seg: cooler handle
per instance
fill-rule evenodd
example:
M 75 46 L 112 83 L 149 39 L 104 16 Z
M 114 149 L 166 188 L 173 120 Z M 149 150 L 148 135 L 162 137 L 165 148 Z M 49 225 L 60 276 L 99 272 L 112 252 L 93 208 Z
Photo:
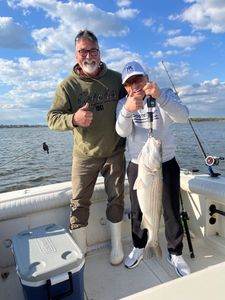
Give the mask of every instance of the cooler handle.
M 48 300 L 59 300 L 64 298 L 72 294 L 73 292 L 73 285 L 72 276 L 72 272 L 68 272 L 68 274 L 69 278 L 65 281 L 69 281 L 69 283 L 70 287 L 69 287 L 68 291 L 62 293 L 55 296 L 51 296 L 50 287 L 51 289 L 51 281 L 49 278 L 47 281 L 47 286 Z

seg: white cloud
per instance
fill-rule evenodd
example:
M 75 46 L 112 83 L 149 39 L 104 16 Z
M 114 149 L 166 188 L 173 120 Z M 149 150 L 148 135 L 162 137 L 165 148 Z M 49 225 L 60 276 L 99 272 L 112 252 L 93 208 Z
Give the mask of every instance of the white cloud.
M 37 48 L 40 53 L 46 56 L 51 56 L 53 55 L 61 52 L 70 53 L 74 52 L 74 39 L 76 35 L 76 33 L 75 32 L 71 32 L 71 28 L 66 27 L 68 26 L 60 25 L 56 30 L 53 28 L 44 28 L 36 30 L 33 30 L 32 35 L 33 39 L 35 40 L 37 44 Z M 68 34 L 64 34 L 66 31 Z M 71 37 L 73 37 L 72 41 Z
M 211 87 L 219 86 L 220 84 L 220 80 L 217 78 L 213 78 L 215 79 L 205 81 L 201 84 L 204 86 Z
M 167 39 L 165 43 L 164 42 L 165 46 L 173 46 L 183 48 L 192 47 L 204 41 L 205 39 L 205 37 L 203 36 L 194 36 L 188 35 L 190 36 L 179 36 L 172 38 Z
M 47 80 L 52 80 L 58 78 L 59 70 L 66 70 L 72 66 L 73 62 L 68 59 L 68 56 L 65 60 L 63 57 L 57 58 L 52 58 L 40 60 L 35 61 L 25 57 L 23 58 L 19 58 L 18 61 L 14 61 L 10 60 L 0 59 L 0 83 L 11 85 L 18 84 L 21 82 L 25 82 L 26 83 L 31 81 L 35 81 L 39 82 Z
M 47 111 L 49 108 L 55 92 L 56 87 L 62 79 L 60 75 L 63 74 L 59 71 L 68 69 L 67 74 L 68 74 L 71 68 L 68 64 L 67 58 L 65 59 L 61 58 L 55 58 L 33 61 L 27 58 L 21 58 L 17 61 L 13 61 L 0 59 L 0 84 L 4 86 L 4 88 L 0 94 L 0 100 L 1 122 L 3 122 L 5 118 L 10 119 L 11 113 L 7 111 L 13 111 L 14 119 L 17 115 L 17 123 L 23 123 L 27 121 L 23 116 L 30 117 L 34 122 L 33 113 L 29 115 L 27 112 L 33 110 L 37 112 L 39 109 L 39 116 L 37 115 L 39 122 L 44 123 L 46 119 L 46 114 L 42 114 L 42 111 Z
M 122 8 L 116 12 L 116 15 L 120 18 L 125 19 L 132 18 L 136 17 L 139 13 L 140 12 L 136 9 L 128 9 Z
M 0 112 L 0 116 L 1 124 L 9 125 L 16 124 L 14 125 L 29 124 L 27 125 L 47 124 L 46 116 L 47 116 L 48 109 L 46 110 L 38 109 L 34 107 L 30 107 L 26 108 L 27 107 L 20 107 L 18 104 L 17 108 L 15 105 L 13 108 L 9 109 L 10 108 L 3 109 L 1 108 Z
M 169 56 L 172 56 L 181 55 L 185 53 L 190 52 L 191 50 L 190 48 L 186 48 L 183 50 L 170 50 L 164 51 L 160 50 L 156 51 L 152 51 L 150 52 L 151 56 L 155 59 L 160 59 L 165 58 Z
M 149 19 L 145 19 L 141 22 L 147 27 L 151 27 L 155 22 L 152 18 L 147 18 Z
M 32 32 L 32 36 L 37 44 L 38 51 L 44 55 L 52 55 L 57 52 L 69 52 L 73 51 L 73 41 L 71 41 L 71 37 L 75 37 L 77 33 L 81 29 L 87 28 L 93 31 L 98 36 L 123 36 L 127 34 L 129 30 L 128 27 L 122 24 L 120 18 L 130 18 L 135 16 L 138 12 L 137 10 L 127 9 L 121 9 L 118 13 L 113 13 L 101 10 L 92 4 L 86 4 L 83 2 L 76 3 L 71 1 L 66 3 L 61 1 L 51 0 L 52 1 L 34 0 L 26 0 L 16 1 L 10 0 L 15 4 L 27 9 L 30 7 L 34 8 L 41 9 L 54 21 L 59 24 L 53 28 L 46 28 L 36 29 Z
M 164 27 L 161 23 L 157 28 L 158 29 L 156 29 L 158 33 L 162 33 L 166 30 L 164 30 Z
M 117 0 L 117 5 L 120 7 L 127 7 L 131 5 L 131 0 Z
M 23 124 L 32 116 L 32 122 L 44 123 L 46 120 L 46 114 L 52 101 L 56 87 L 62 79 L 69 74 L 75 62 L 74 47 L 74 41 L 72 40 L 81 28 L 87 28 L 94 31 L 97 36 L 118 36 L 127 34 L 128 28 L 120 23 L 121 21 L 118 16 L 114 13 L 104 11 L 94 6 L 93 4 L 77 3 L 71 1 L 66 3 L 61 1 L 49 0 L 51 1 L 33 0 L 25 0 L 21 1 L 11 0 L 10 3 L 11 7 L 27 10 L 31 8 L 42 9 L 45 15 L 54 20 L 55 27 L 36 29 L 32 30 L 32 37 L 36 41 L 38 51 L 48 57 L 44 59 L 35 60 L 25 57 L 12 60 L 0 59 L 0 83 L 1 87 L 0 94 L 0 111 L 1 123 L 6 119 L 10 121 L 9 111 L 13 112 L 14 117 L 18 116 L 17 120 L 11 119 L 12 123 Z M 122 66 L 117 64 L 117 60 L 112 59 L 109 67 L 114 65 L 117 69 Z M 110 57 L 110 53 L 103 50 L 102 61 Z M 117 51 L 111 51 L 118 56 L 127 57 L 123 54 L 123 50 Z M 11 18 L 8 18 L 6 23 L 11 24 L 15 24 Z M 130 13 L 130 17 L 134 11 L 130 10 L 123 10 Z
M 23 8 L 27 13 L 31 7 L 43 12 L 43 17 L 47 17 L 55 22 L 51 27 L 32 30 L 32 36 L 37 44 L 38 51 L 47 57 L 45 59 L 33 60 L 26 58 L 7 60 L 0 59 L 0 84 L 2 88 L 0 94 L 0 118 L 2 123 L 7 118 L 8 122 L 20 124 L 27 123 L 46 123 L 46 115 L 58 84 L 70 71 L 75 61 L 73 39 L 80 29 L 87 28 L 94 31 L 100 39 L 100 44 L 105 42 L 100 37 L 105 36 L 125 36 L 129 31 L 128 27 L 122 23 L 121 18 L 131 18 L 137 15 L 139 10 L 123 9 L 113 13 L 102 10 L 92 4 L 88 4 L 84 2 L 47 0 L 10 0 L 11 6 Z M 216 103 L 222 107 L 224 100 L 225 85 L 217 79 L 206 80 L 197 85 L 191 85 L 189 81 L 196 77 L 196 73 L 190 67 L 188 63 L 182 62 L 175 64 L 167 62 L 167 67 L 177 88 L 180 92 L 184 101 L 192 111 L 200 112 L 199 116 L 203 116 L 198 108 L 202 105 L 202 109 L 210 109 L 210 103 Z M 126 50 L 122 47 L 107 49 L 101 47 L 102 60 L 106 62 L 109 68 L 121 71 L 126 62 L 133 60 L 139 61 L 146 69 L 151 79 L 157 82 L 160 87 L 171 86 L 165 71 L 160 63 L 152 69 L 145 65 L 145 60 L 143 55 Z M 158 28 L 170 37 L 166 42 L 166 46 L 175 46 L 181 49 L 162 51 L 154 51 L 150 53 L 154 58 L 161 59 L 169 56 L 180 55 L 192 50 L 191 48 L 204 41 L 204 37 L 200 35 L 178 36 L 173 36 L 181 33 L 178 29 L 174 31 L 160 25 Z M 127 7 L 131 6 L 131 1 L 117 1 L 118 7 Z M 147 26 L 152 27 L 154 19 L 147 19 L 142 22 Z M 13 19 L 9 18 L 8 23 L 23 29 L 21 25 L 16 23 Z M 25 41 L 27 37 L 21 30 L 21 41 Z M 195 5 L 196 1 L 185 0 L 187 3 Z M 181 16 L 172 17 L 184 21 Z M 183 86 L 187 79 L 190 85 Z M 152 30 L 157 33 L 156 25 Z M 199 5 L 205 1 L 197 1 Z M 15 122 L 15 115 L 18 118 Z M 197 102 L 199 106 L 195 107 Z
M 116 70 L 121 72 L 123 67 L 127 62 L 135 60 L 136 61 L 137 61 L 144 66 L 141 55 L 140 54 L 129 51 L 124 51 L 123 49 L 119 48 L 113 48 L 111 49 L 107 49 L 102 52 L 103 56 L 103 60 L 107 65 L 108 67 Z
M 205 116 L 209 116 L 213 117 L 212 114 L 213 110 L 219 116 L 223 116 L 224 105 L 223 102 L 225 90 L 225 83 L 216 78 L 209 80 L 201 82 L 203 83 L 183 86 L 179 87 L 179 95 L 184 102 L 188 105 L 189 109 L 195 111 L 195 115 L 200 116 L 204 115 Z M 214 108 L 212 111 L 212 106 L 219 108 L 218 110 Z M 222 109 L 222 111 L 219 110 Z
M 196 2 L 196 0 L 182 0 L 186 3 L 192 3 Z
M 1 123 L 6 123 L 3 121 L 7 118 L 7 122 L 14 124 L 24 124 L 28 122 L 30 124 L 42 124 L 46 122 L 46 116 L 47 112 L 50 107 L 57 86 L 62 79 L 69 74 L 75 61 L 75 57 L 62 55 L 58 57 L 47 58 L 35 61 L 25 57 L 21 58 L 16 61 L 0 59 L 0 85 L 4 86 L 0 94 L 0 115 Z M 102 49 L 102 60 L 106 63 L 108 67 L 122 72 L 122 67 L 130 60 L 137 60 L 141 63 L 143 63 L 139 54 L 136 54 L 129 51 L 125 51 L 120 48 L 116 48 L 112 49 Z M 18 116 L 16 119 L 10 118 L 9 115 Z M 26 121 L 30 118 L 30 122 Z
M 18 103 L 13 103 L 9 104 L 11 103 L 7 103 L 2 105 L 1 106 L 2 110 L 8 110 L 21 109 L 25 108 L 25 105 L 21 103 L 17 104 Z
M 167 72 L 168 72 L 172 81 L 175 86 L 176 90 L 187 78 L 189 78 L 190 71 L 190 67 L 188 63 L 182 61 L 178 64 L 173 63 L 166 61 L 162 61 L 158 63 L 158 64 L 154 69 L 154 73 L 157 77 L 156 76 L 156 81 L 159 81 L 161 86 L 165 86 L 170 87 L 172 88 L 173 86 L 167 74 Z
M 0 47 L 5 48 L 12 48 L 17 49 L 26 48 L 30 48 L 30 47 L 26 41 L 28 37 L 28 35 L 24 28 L 18 23 L 14 22 L 13 18 L 9 17 L 0 17 Z
M 214 79 L 204 81 L 200 83 L 196 84 L 191 83 L 191 80 L 194 80 L 195 76 L 190 68 L 190 65 L 184 62 L 177 64 L 166 61 L 162 62 L 159 62 L 157 66 L 153 68 L 150 72 L 150 77 L 152 80 L 157 82 L 160 87 L 170 87 L 174 90 L 173 83 L 179 96 L 183 102 L 187 105 L 190 111 L 190 116 L 194 117 L 224 117 L 224 102 L 225 86 L 225 82 L 221 82 L 218 78 L 212 78 Z M 164 68 L 163 64 L 165 65 L 168 72 L 171 78 L 172 84 Z M 190 84 L 183 85 L 188 80 Z M 190 78 L 190 72 L 192 72 L 192 76 Z
M 73 1 L 65 2 L 53 0 L 45 1 L 47 0 L 10 0 L 13 2 L 22 7 L 27 8 L 31 7 L 41 9 L 47 13 L 48 17 L 54 20 L 57 20 L 61 26 L 67 27 L 67 29 L 71 28 L 69 33 L 72 32 L 77 33 L 80 29 L 87 28 L 94 31 L 96 34 L 100 34 L 104 36 L 120 36 L 126 34 L 128 29 L 121 23 L 116 14 L 102 10 L 97 7 L 93 4 L 87 4 L 83 2 L 75 2 Z
M 182 14 L 174 16 L 170 16 L 170 19 L 178 19 L 183 21 L 188 22 L 192 25 L 194 30 L 209 30 L 214 33 L 225 33 L 225 0 L 197 0 L 195 1 L 185 1 L 191 4 L 191 6 L 185 10 Z
M 180 29 L 177 29 L 173 30 L 169 30 L 168 29 L 167 34 L 170 36 L 178 35 L 181 31 Z

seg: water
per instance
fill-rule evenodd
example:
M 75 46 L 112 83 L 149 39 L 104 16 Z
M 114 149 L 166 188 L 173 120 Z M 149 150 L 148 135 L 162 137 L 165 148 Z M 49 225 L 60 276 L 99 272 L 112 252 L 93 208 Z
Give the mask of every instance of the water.
M 15 190 L 71 180 L 71 169 L 73 142 L 72 132 L 59 132 L 51 131 L 46 127 L 39 127 L 35 128 L 29 127 L 24 128 L 0 128 L 0 193 Z M 204 164 L 204 160 L 191 128 L 188 124 L 175 124 L 174 129 L 174 133 L 177 145 L 176 157 L 179 163 L 181 168 L 190 169 L 199 169 L 199 172 L 204 173 L 208 172 L 207 168 Z M 193 125 L 203 145 L 205 151 L 207 155 L 220 156 L 225 156 L 225 122 L 219 121 L 217 122 L 193 122 Z M 225 175 L 225 161 L 221 161 L 218 166 L 213 167 L 214 172 L 218 172 Z M 42 146 L 43 142 L 47 143 L 49 147 L 49 154 L 43 151 Z
M 73 138 L 71 132 L 59 132 L 51 131 L 46 127 L 30 128 L 4 128 L 0 129 L 0 192 L 3 192 L 43 185 L 71 180 L 71 164 L 72 158 Z M 49 147 L 49 154 L 43 150 L 42 145 L 45 141 Z M 4 165 L 7 161 L 11 161 L 11 163 Z M 13 161 L 12 160 L 18 157 L 19 158 Z

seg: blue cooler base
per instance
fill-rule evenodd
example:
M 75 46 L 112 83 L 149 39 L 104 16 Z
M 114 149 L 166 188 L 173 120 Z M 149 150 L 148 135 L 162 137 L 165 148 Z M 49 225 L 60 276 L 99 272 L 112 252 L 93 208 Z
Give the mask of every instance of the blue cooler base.
M 70 300 L 84 300 L 84 282 L 83 278 L 84 266 L 78 272 L 74 273 L 68 271 L 69 279 L 59 283 L 52 285 L 50 280 L 47 280 L 45 284 L 38 286 L 30 286 L 23 283 L 22 284 L 24 296 L 26 300 L 57 300 L 61 299 Z
M 22 284 L 24 295 L 26 300 L 57 300 L 61 299 L 70 300 L 84 300 L 84 287 L 83 276 L 85 260 L 80 249 L 74 241 L 71 235 L 62 226 L 55 224 L 48 224 L 38 227 L 29 229 L 19 233 L 13 238 L 13 246 L 12 248 L 16 262 L 17 272 Z

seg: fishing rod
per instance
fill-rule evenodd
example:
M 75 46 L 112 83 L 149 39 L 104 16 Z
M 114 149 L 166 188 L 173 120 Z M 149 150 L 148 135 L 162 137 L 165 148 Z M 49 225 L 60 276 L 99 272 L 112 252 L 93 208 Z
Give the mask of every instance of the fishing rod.
M 212 177 L 217 177 L 222 174 L 218 173 L 215 173 L 212 168 L 212 166 L 217 165 L 218 165 L 220 160 L 224 160 L 224 157 L 220 157 L 210 156 L 212 155 L 207 156 L 205 151 L 199 138 L 193 126 L 191 119 L 189 117 L 188 122 L 192 130 L 197 141 L 199 147 L 204 158 L 205 163 L 208 168 L 209 174 Z M 163 60 L 161 61 L 164 68 L 170 81 L 176 95 L 178 95 L 178 91 L 177 91 L 175 86 L 167 69 L 163 61 Z
M 181 219 L 186 235 L 189 249 L 191 259 L 195 257 L 194 252 L 190 235 L 189 226 L 188 228 L 188 223 L 189 217 L 187 211 L 185 211 L 183 201 L 181 194 L 181 190 L 179 193 L 181 206 L 181 211 L 180 215 Z M 165 70 L 172 85 L 174 90 L 175 94 L 178 95 L 178 93 L 166 67 L 164 64 L 163 60 L 162 59 L 162 64 Z M 198 140 L 198 141 L 201 146 L 201 148 L 203 151 L 205 153 L 203 148 L 199 139 Z M 195 135 L 197 138 L 197 135 L 194 130 Z M 191 122 L 189 119 L 190 123 L 188 124 L 191 124 Z M 190 127 L 193 129 L 193 126 Z
M 207 156 L 196 132 L 194 128 L 190 119 L 188 119 L 189 123 L 190 127 L 191 125 L 192 130 L 200 148 L 203 155 L 204 159 L 209 171 L 209 175 L 212 177 L 217 177 L 222 174 L 219 173 L 215 173 L 212 168 L 212 166 L 217 165 L 218 165 L 220 160 L 224 160 L 224 157 L 218 157 L 209 155 Z
M 185 211 L 182 198 L 181 193 L 180 191 L 180 195 L 181 211 L 181 219 L 183 224 L 187 239 L 190 255 L 191 258 L 194 258 L 195 257 L 193 248 L 191 240 L 190 232 L 189 230 L 188 223 L 189 217 L 187 211 Z
M 0 166 L 1 167 L 2 167 L 18 159 L 31 152 L 35 149 L 37 149 L 37 146 L 34 147 L 30 149 L 26 152 L 16 157 L 11 160 L 10 160 L 5 163 L 1 165 Z M 49 154 L 49 147 L 46 142 L 44 142 L 40 145 L 38 146 L 42 146 L 42 149 Z

